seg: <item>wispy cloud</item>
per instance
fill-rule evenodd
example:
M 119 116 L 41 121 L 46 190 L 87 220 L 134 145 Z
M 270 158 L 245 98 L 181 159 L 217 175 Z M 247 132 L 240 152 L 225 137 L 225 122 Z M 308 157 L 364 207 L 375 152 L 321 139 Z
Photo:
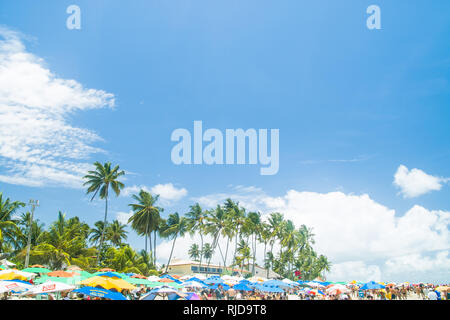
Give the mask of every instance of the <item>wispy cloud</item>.
M 325 163 L 328 162 L 341 163 L 345 163 L 360 162 L 368 160 L 372 158 L 374 156 L 362 155 L 364 156 L 359 156 L 354 158 L 346 159 L 337 159 L 317 160 L 304 160 L 299 163 L 306 165 L 313 164 Z
M 74 80 L 58 78 L 45 64 L 44 60 L 26 51 L 22 35 L 0 26 L 0 182 L 30 186 L 57 185 L 71 187 L 80 187 L 82 175 L 91 167 L 86 161 L 90 155 L 105 151 L 91 144 L 103 140 L 94 132 L 87 129 L 74 127 L 68 123 L 68 117 L 77 111 L 115 106 L 114 95 L 101 90 L 84 88 L 81 84 Z

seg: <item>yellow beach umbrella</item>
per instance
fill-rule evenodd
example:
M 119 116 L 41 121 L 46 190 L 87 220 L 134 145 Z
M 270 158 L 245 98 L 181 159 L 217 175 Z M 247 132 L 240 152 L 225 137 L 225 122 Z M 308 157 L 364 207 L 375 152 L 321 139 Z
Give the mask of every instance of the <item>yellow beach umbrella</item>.
M 138 288 L 133 285 L 122 279 L 111 278 L 107 277 L 96 276 L 80 281 L 79 284 L 80 284 L 93 287 L 100 286 L 104 288 L 105 289 L 114 289 L 120 292 L 123 290 L 132 290 Z
M 13 272 L 10 272 L 6 273 L 0 274 L 0 280 L 27 280 L 27 277 L 24 276 L 20 274 Z
M 434 290 L 441 291 L 446 291 L 450 288 L 447 286 L 440 286 L 438 287 Z

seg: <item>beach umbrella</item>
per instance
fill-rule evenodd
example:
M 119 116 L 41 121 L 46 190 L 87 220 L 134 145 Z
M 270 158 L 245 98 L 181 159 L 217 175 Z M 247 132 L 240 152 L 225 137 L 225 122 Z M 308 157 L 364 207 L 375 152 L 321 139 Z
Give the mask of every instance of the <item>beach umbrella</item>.
M 292 287 L 292 285 L 279 280 L 268 280 L 263 283 L 263 285 L 274 286 L 276 286 L 284 288 L 288 288 Z
M 148 278 L 144 276 L 139 274 L 135 274 L 130 277 L 133 278 L 146 279 Z
M 158 281 L 161 279 L 157 276 L 149 276 L 147 279 L 150 281 Z
M 93 287 L 99 286 L 105 289 L 114 289 L 120 292 L 123 290 L 130 290 L 137 289 L 135 286 L 122 279 L 120 279 L 112 278 L 108 277 L 95 276 L 81 281 L 80 280 L 79 284 Z
M 249 286 L 244 283 L 240 283 L 233 286 L 234 291 L 235 290 L 246 291 L 251 291 L 255 290 L 249 287 Z
M 381 289 L 385 288 L 385 286 L 373 281 L 366 283 L 359 289 L 364 290 L 371 290 Z
M 186 294 L 187 296 L 185 297 L 187 301 L 188 300 L 200 300 L 200 297 L 195 293 L 190 293 L 192 292 Z
M 334 295 L 339 295 L 337 294 L 345 293 L 351 291 L 345 286 L 340 284 L 336 284 L 331 286 L 326 290 L 326 293 Z
M 147 285 L 147 286 L 153 283 L 154 282 L 147 280 L 149 279 L 133 278 L 131 277 L 126 280 L 126 281 L 132 284 L 137 285 Z
M 68 272 L 61 270 L 57 270 L 59 271 L 55 271 L 47 273 L 47 276 L 52 277 L 58 277 L 67 278 L 81 275 L 78 273 L 72 272 Z
M 221 286 L 223 290 L 229 290 L 230 288 L 230 286 L 224 283 L 216 283 L 208 287 L 211 289 L 218 289 L 220 285 Z
M 81 280 L 82 280 L 80 276 L 70 277 L 50 277 L 46 275 L 44 275 L 34 280 L 35 285 L 36 284 L 40 284 L 49 281 L 59 282 L 71 285 L 75 285 L 76 284 Z
M 284 291 L 284 290 L 276 286 L 272 285 L 273 286 L 265 285 L 258 285 L 253 288 L 256 290 L 258 290 L 263 292 L 276 293 L 283 293 Z
M 207 288 L 208 286 L 202 283 L 195 281 L 187 281 L 183 283 L 182 284 L 183 287 L 196 288 Z
M 222 278 L 215 277 L 211 277 L 205 280 L 204 281 L 205 284 L 216 284 L 216 283 L 220 284 L 224 283 L 224 280 L 220 279 Z
M 98 272 L 115 272 L 116 270 L 109 268 L 101 268 L 103 269 L 99 269 Z
M 82 271 L 84 270 L 79 267 L 75 265 L 72 265 L 66 268 L 67 271 Z
M 30 267 L 20 270 L 23 272 L 40 273 L 41 273 L 45 274 L 50 272 L 52 271 L 48 269 L 43 267 Z
M 37 275 L 34 273 L 20 271 L 16 269 L 8 269 L 0 271 L 0 280 L 26 280 L 30 278 L 33 278 Z
M 183 282 L 178 279 L 168 274 L 166 274 L 162 276 L 159 278 L 164 279 L 168 279 L 173 281 L 177 283 L 181 283 Z M 167 282 L 169 281 L 165 281 L 159 280 L 163 282 Z
M 172 287 L 166 286 L 159 286 L 161 287 L 157 287 L 152 290 L 146 295 L 139 299 L 142 300 L 154 300 L 156 296 L 162 296 L 163 298 L 168 297 L 169 294 L 174 294 L 172 293 L 179 294 L 180 294 L 177 290 Z
M 45 268 L 45 266 L 39 264 L 35 264 L 35 265 L 28 266 L 31 268 Z
M 6 259 L 4 259 L 0 261 L 1 265 L 6 265 L 4 266 L 11 267 L 17 265 L 11 262 Z
M 86 286 L 79 289 L 73 290 L 73 292 L 81 293 L 85 295 L 96 297 L 105 298 L 112 300 L 127 300 L 125 296 L 120 293 L 105 289 Z
M 19 280 L 3 280 L 5 281 L 0 281 L 0 294 L 3 293 L 11 291 L 17 292 L 20 291 L 25 291 L 33 287 L 32 286 L 31 284 L 27 282 Z
M 67 291 L 75 289 L 75 286 L 66 284 L 61 282 L 52 281 L 48 281 L 46 282 L 38 285 L 25 292 L 24 294 L 29 295 L 34 295 L 48 293 L 54 292 Z
M 96 276 L 107 277 L 113 278 L 117 278 L 122 279 L 123 277 L 117 273 L 111 272 L 103 272 L 105 273 L 100 273 L 96 274 Z

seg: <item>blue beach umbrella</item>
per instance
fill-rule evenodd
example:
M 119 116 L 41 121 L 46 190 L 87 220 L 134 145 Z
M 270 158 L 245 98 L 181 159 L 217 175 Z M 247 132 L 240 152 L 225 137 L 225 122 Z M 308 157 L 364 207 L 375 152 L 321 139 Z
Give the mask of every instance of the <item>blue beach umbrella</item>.
M 246 291 L 251 291 L 255 290 L 251 288 L 244 283 L 239 283 L 233 286 L 234 291 L 235 290 Z
M 101 288 L 98 288 L 86 286 L 79 289 L 73 290 L 73 292 L 81 293 L 90 296 L 105 298 L 113 300 L 128 300 L 121 293 L 115 292 Z
M 123 277 L 117 273 L 110 272 L 107 272 L 103 273 L 97 274 L 97 276 L 110 277 L 114 278 L 118 278 L 122 279 Z
M 224 283 L 215 283 L 215 284 L 208 287 L 211 289 L 217 289 L 220 285 L 223 289 L 224 290 L 229 290 L 230 288 L 230 286 Z
M 382 289 L 386 287 L 385 286 L 373 281 L 366 283 L 359 289 L 362 290 L 378 289 Z

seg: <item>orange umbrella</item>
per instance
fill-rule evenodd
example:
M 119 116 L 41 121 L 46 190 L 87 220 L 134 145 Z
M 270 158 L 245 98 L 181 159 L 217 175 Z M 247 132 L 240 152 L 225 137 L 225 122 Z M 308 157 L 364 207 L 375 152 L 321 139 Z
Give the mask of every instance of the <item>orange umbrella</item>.
M 109 268 L 104 268 L 97 271 L 101 272 L 115 272 L 116 270 Z
M 181 276 L 177 275 L 172 275 L 173 278 L 180 279 Z
M 59 271 L 54 271 L 46 274 L 49 276 L 54 277 L 73 277 L 81 274 L 74 272 L 68 272 L 61 270 L 57 270 Z
M 139 274 L 137 274 L 130 277 L 133 278 L 146 279 L 148 278 L 144 276 Z
M 174 281 L 168 278 L 163 278 L 158 281 L 160 282 L 166 282 L 164 283 L 174 282 Z
M 30 268 L 46 268 L 42 265 L 36 264 L 35 265 L 31 265 Z

